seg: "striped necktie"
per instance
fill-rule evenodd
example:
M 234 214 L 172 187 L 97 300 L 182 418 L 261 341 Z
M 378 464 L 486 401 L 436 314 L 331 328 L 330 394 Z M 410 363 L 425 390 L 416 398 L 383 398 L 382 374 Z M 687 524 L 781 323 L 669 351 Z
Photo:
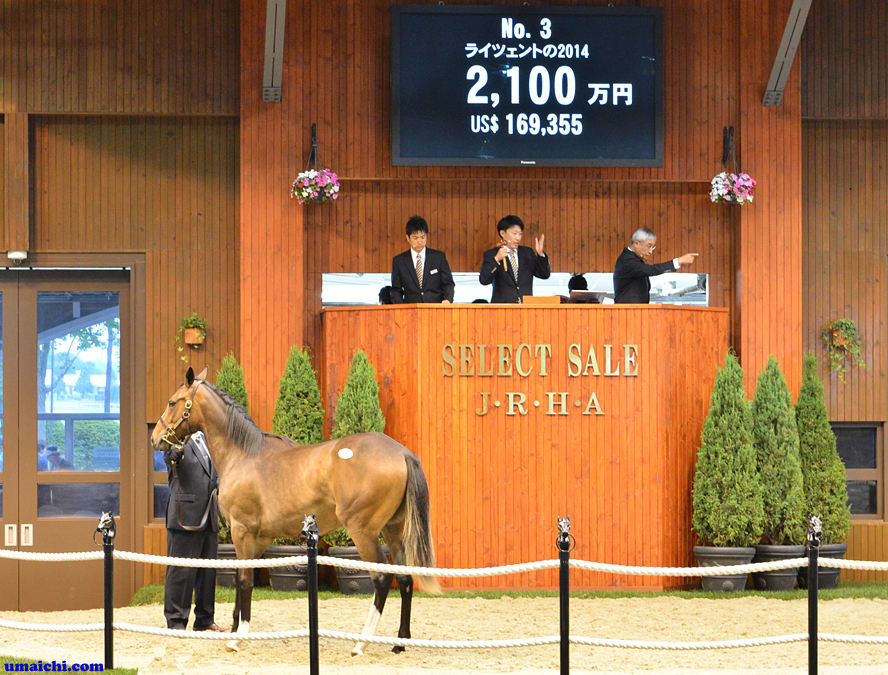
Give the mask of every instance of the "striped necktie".
M 416 272 L 420 290 L 423 285 L 423 268 L 422 255 L 418 253 L 416 260 Z
M 511 249 L 509 253 L 512 274 L 517 284 L 518 278 L 518 267 L 517 254 L 515 249 Z

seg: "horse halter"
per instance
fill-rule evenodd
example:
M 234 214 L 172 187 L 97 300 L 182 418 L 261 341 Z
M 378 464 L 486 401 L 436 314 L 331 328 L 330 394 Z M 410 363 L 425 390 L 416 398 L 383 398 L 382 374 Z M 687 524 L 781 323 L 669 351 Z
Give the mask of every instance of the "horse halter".
M 162 415 L 159 421 L 166 431 L 159 441 L 167 443 L 170 446 L 182 450 L 185 444 L 186 440 L 191 434 L 191 429 L 190 422 L 188 422 L 189 433 L 185 435 L 184 439 L 179 439 L 176 435 L 176 429 L 184 422 L 188 421 L 190 417 L 193 404 L 193 399 L 200 385 L 204 383 L 204 380 L 196 380 L 197 383 L 191 395 L 185 402 L 185 408 L 178 420 L 171 426 L 167 425 L 163 420 Z

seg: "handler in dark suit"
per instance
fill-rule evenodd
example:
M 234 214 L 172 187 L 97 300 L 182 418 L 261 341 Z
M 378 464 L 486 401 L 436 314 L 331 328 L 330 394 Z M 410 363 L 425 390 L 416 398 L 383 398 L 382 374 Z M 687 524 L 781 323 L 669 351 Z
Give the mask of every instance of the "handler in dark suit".
M 678 270 L 681 265 L 691 265 L 699 253 L 689 253 L 664 263 L 650 264 L 645 262 L 656 248 L 656 236 L 650 229 L 640 228 L 633 234 L 630 246 L 624 249 L 616 261 L 613 276 L 615 303 L 639 303 L 648 304 L 650 300 L 650 277 Z
M 182 449 L 170 448 L 163 454 L 168 470 L 170 496 L 167 508 L 166 524 L 168 532 L 168 556 L 175 557 L 212 559 L 217 557 L 218 537 L 218 476 L 210 458 L 203 434 L 198 432 L 190 437 Z M 194 631 L 210 630 L 224 632 L 214 621 L 215 569 L 168 566 L 165 580 L 164 613 L 168 628 L 184 630 L 188 622 L 193 593 L 195 606 Z
M 481 285 L 493 284 L 491 303 L 519 303 L 525 295 L 533 295 L 533 277 L 548 279 L 551 274 L 550 262 L 544 251 L 544 235 L 534 239 L 534 248 L 520 246 L 524 230 L 524 224 L 518 216 L 508 214 L 497 223 L 497 232 L 502 245 L 485 252 L 479 275 Z
M 391 297 L 393 303 L 453 303 L 455 286 L 449 265 L 443 252 L 426 247 L 429 231 L 427 222 L 421 216 L 412 216 L 406 224 L 406 233 L 410 249 L 392 258 Z

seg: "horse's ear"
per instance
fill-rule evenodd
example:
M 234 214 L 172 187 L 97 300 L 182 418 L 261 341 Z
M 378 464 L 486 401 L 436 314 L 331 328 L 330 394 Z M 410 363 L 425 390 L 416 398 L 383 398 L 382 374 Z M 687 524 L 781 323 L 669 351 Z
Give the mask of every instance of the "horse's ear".
M 190 387 L 193 383 L 195 379 L 193 368 L 189 367 L 185 374 L 186 380 L 186 384 Z
M 208 372 L 208 368 L 206 365 L 204 368 L 197 377 L 196 379 L 201 380 L 206 380 L 206 379 Z

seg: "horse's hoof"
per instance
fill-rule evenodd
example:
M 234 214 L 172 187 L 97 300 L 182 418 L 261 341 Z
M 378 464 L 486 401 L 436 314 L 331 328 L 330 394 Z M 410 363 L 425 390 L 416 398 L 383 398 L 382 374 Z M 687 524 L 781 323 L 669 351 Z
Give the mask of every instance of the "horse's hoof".
M 239 652 L 238 640 L 231 640 L 225 643 L 226 649 L 231 652 Z
M 359 656 L 363 656 L 364 654 L 363 649 L 356 647 L 351 651 L 351 655 L 352 657 Z
M 391 651 L 396 654 L 402 653 L 404 652 L 406 648 L 404 646 L 396 645 L 397 646 L 393 646 Z

